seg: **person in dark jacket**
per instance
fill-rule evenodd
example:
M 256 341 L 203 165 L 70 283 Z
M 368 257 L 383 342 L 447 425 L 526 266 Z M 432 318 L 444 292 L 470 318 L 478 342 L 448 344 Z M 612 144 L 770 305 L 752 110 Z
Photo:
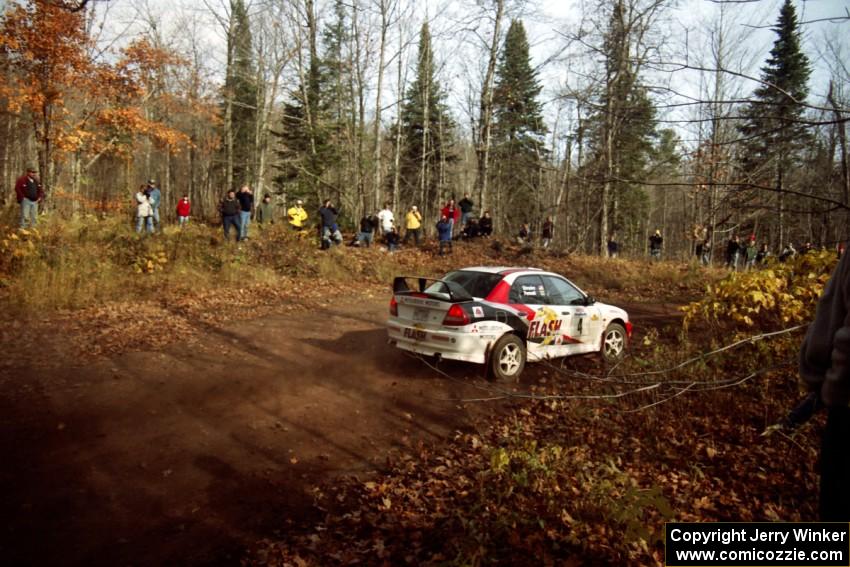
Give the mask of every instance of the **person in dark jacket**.
M 553 237 L 554 233 L 554 224 L 551 216 L 547 216 L 542 226 L 541 234 L 542 240 L 542 246 L 544 249 L 549 247 Z
M 239 215 L 241 210 L 240 202 L 237 200 L 235 190 L 229 190 L 220 204 L 220 210 L 222 217 L 224 236 L 225 241 L 229 239 L 230 227 L 233 226 L 236 230 L 236 240 L 240 242 L 240 232 L 241 232 Z
M 474 217 L 470 217 L 467 221 L 466 225 L 463 230 L 462 235 L 464 239 L 470 240 L 476 238 L 480 235 L 480 230 L 478 221 Z
M 400 238 L 397 227 L 393 226 L 389 232 L 385 235 L 385 239 L 389 252 L 395 251 L 399 249 L 399 244 Z
M 662 250 L 663 242 L 663 238 L 660 230 L 656 230 L 654 234 L 649 238 L 649 251 L 651 259 L 655 260 L 657 261 L 661 259 Z
M 253 211 L 254 205 L 254 196 L 249 186 L 244 185 L 236 195 L 240 205 L 240 211 L 239 215 L 240 225 L 240 240 L 244 240 L 248 238 L 248 228 Z
M 731 237 L 727 243 L 726 252 L 726 266 L 733 271 L 737 269 L 740 256 L 742 251 L 739 237 L 736 235 Z
M 364 243 L 366 247 L 369 247 L 373 241 L 374 235 L 378 230 L 380 222 L 375 214 L 365 214 L 362 218 L 361 217 L 359 231 L 351 245 L 358 246 Z
M 484 211 L 482 216 L 478 223 L 481 236 L 486 237 L 491 237 L 493 230 L 493 221 L 489 211 Z
M 446 247 L 451 254 L 452 248 L 452 224 L 444 213 L 436 224 L 439 242 L 439 255 L 442 256 Z
M 517 238 L 518 244 L 524 244 L 529 241 L 530 237 L 530 232 L 528 223 L 522 223 L 518 232 Z
M 29 167 L 24 175 L 16 179 L 15 190 L 17 202 L 20 204 L 20 228 L 27 228 L 28 221 L 30 228 L 34 228 L 37 224 L 38 204 L 42 202 L 44 198 L 44 194 L 43 189 L 39 181 L 34 167 Z
M 271 202 L 271 196 L 267 194 L 263 198 L 261 204 L 257 207 L 256 216 L 257 223 L 260 225 L 267 224 L 274 224 L 274 207 Z
M 850 522 L 850 452 L 847 447 L 850 436 L 850 334 L 850 259 L 845 255 L 840 261 L 828 283 L 819 302 L 815 317 L 808 329 L 800 351 L 800 375 L 809 390 L 817 395 L 828 411 L 827 423 L 822 437 L 820 471 L 820 520 Z
M 607 242 L 607 247 L 608 257 L 613 258 L 617 258 L 619 253 L 619 244 L 616 239 L 616 234 L 612 233 Z
M 473 202 L 470 198 L 469 194 L 465 194 L 463 198 L 458 203 L 458 207 L 461 212 L 461 218 L 460 223 L 462 228 L 466 226 L 468 221 L 472 215 L 474 206 Z
M 326 249 L 330 248 L 332 244 L 340 244 L 342 241 L 342 235 L 338 228 L 337 219 L 339 213 L 328 198 L 319 210 L 321 245 L 322 249 Z

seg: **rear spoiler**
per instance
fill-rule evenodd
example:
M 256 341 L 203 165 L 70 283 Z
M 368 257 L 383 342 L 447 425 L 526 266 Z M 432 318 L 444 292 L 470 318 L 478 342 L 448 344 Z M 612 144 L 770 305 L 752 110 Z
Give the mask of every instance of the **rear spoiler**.
M 473 297 L 461 286 L 454 282 L 440 279 L 415 276 L 399 276 L 394 278 L 393 285 L 393 290 L 394 294 L 404 294 L 419 293 L 431 296 L 425 292 L 428 283 L 438 282 L 442 284 L 448 292 L 450 301 L 455 302 L 472 301 Z M 412 290 L 408 284 L 408 280 L 416 280 L 418 284 L 418 290 Z M 444 299 L 441 297 L 435 297 L 435 299 Z

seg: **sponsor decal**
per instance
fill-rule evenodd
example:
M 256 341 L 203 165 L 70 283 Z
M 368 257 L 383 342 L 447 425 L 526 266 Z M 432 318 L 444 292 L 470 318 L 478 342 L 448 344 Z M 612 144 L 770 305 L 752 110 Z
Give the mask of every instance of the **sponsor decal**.
M 484 311 L 482 307 L 478 306 L 474 306 L 472 307 L 473 315 L 478 318 L 483 318 L 484 316 Z
M 599 316 L 597 314 L 593 314 L 591 318 L 591 321 L 597 321 L 599 320 Z
M 546 307 L 541 307 L 534 315 L 533 319 L 529 324 L 527 338 L 533 342 L 538 342 L 545 346 L 554 343 L 556 337 L 559 336 L 563 321 L 553 309 Z

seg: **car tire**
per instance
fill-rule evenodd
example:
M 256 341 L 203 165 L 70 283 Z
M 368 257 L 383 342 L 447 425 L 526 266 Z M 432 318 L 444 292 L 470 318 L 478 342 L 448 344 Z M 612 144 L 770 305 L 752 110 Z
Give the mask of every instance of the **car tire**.
M 601 354 L 604 361 L 609 364 L 615 364 L 621 361 L 625 355 L 627 344 L 627 336 L 625 328 L 620 323 L 610 323 L 602 335 L 601 344 Z
M 517 382 L 524 368 L 526 360 L 526 350 L 524 342 L 517 335 L 511 334 L 505 334 L 495 344 L 490 352 L 489 363 L 489 374 L 492 379 L 499 382 Z

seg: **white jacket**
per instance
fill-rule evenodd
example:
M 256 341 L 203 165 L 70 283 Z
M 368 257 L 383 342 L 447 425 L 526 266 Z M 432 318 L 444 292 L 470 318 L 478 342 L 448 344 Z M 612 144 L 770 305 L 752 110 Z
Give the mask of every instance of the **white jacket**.
M 137 217 L 141 218 L 148 217 L 153 215 L 153 210 L 147 195 L 140 191 L 135 196 L 136 200 L 138 204 L 137 209 Z
M 381 224 L 381 228 L 383 232 L 387 232 L 391 231 L 394 225 L 394 216 L 392 212 L 388 209 L 382 209 L 378 214 L 378 218 Z

